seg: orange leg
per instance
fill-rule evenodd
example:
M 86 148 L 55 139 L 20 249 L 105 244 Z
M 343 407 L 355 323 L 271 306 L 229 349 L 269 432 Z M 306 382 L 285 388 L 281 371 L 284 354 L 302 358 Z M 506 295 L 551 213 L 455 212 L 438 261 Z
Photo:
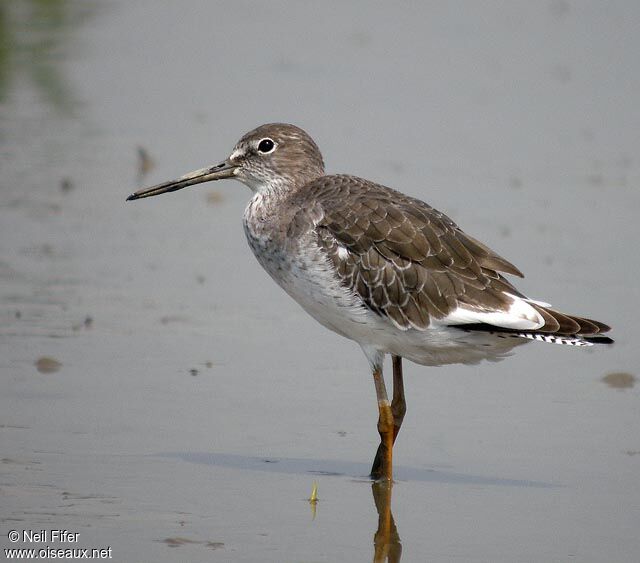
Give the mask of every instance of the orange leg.
M 378 430 L 381 438 L 381 442 L 376 453 L 371 472 L 371 477 L 376 480 L 384 478 L 385 479 L 392 480 L 392 455 L 393 445 L 398 434 L 406 411 L 402 369 L 402 358 L 398 356 L 392 356 L 393 370 L 393 402 L 389 404 L 381 369 L 373 372 L 379 411 Z

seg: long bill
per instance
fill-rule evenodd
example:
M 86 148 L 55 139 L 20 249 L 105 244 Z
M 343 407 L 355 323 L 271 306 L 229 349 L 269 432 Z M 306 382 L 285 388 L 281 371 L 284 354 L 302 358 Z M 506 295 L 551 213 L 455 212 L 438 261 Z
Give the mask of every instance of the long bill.
M 159 184 L 148 188 L 141 189 L 128 196 L 127 201 L 139 199 L 179 190 L 189 186 L 201 183 L 234 177 L 238 167 L 228 161 L 227 161 L 211 167 L 206 167 L 186 174 L 177 179 Z

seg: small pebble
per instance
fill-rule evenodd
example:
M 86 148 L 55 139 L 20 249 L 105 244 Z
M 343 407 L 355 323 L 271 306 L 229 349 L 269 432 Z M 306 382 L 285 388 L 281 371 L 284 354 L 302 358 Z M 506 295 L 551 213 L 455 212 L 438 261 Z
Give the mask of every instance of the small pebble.
M 617 389 L 626 389 L 633 388 L 636 381 L 636 377 L 629 373 L 623 372 L 612 372 L 603 377 L 602 381 L 610 387 Z
M 60 370 L 62 363 L 57 360 L 53 358 L 44 356 L 39 358 L 35 363 L 35 365 L 39 373 L 54 373 Z
M 143 177 L 151 171 L 155 165 L 154 160 L 150 156 L 147 150 L 143 146 L 137 147 L 138 161 L 138 170 L 139 176 Z
M 66 177 L 61 180 L 60 184 L 60 188 L 63 193 L 66 193 L 74 189 L 74 184 L 73 182 L 70 178 Z
M 223 195 L 219 192 L 215 191 L 209 191 L 206 196 L 206 200 L 209 205 L 217 205 L 221 203 L 224 199 Z

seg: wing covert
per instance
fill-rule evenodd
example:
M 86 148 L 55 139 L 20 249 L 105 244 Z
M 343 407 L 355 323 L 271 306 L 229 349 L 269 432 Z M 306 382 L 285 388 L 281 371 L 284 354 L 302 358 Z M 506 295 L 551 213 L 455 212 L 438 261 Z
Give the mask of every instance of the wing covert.
M 435 319 L 443 318 L 460 306 L 481 311 L 500 309 L 508 306 L 510 299 L 504 292 L 520 294 L 499 272 L 522 276 L 519 270 L 478 241 L 467 235 L 448 217 L 423 202 L 382 186 L 351 176 L 324 177 L 304 188 L 314 191 L 313 198 L 320 208 L 314 210 L 319 244 L 325 249 L 337 272 L 342 284 L 358 294 L 372 311 L 389 318 L 401 329 L 424 329 Z

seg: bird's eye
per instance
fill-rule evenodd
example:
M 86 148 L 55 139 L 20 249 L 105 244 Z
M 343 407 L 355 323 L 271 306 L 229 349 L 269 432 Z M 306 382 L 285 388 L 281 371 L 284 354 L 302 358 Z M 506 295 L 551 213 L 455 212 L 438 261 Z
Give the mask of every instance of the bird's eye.
M 269 138 L 263 138 L 258 144 L 258 151 L 263 154 L 267 154 L 271 152 L 275 149 L 275 144 L 273 140 Z

